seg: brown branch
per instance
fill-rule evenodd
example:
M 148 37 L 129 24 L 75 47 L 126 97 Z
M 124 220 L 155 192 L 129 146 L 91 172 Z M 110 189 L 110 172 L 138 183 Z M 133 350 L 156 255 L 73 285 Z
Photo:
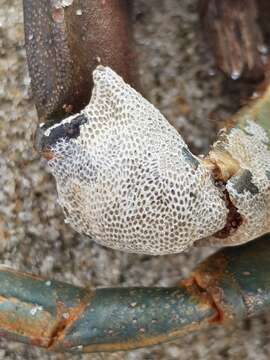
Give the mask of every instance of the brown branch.
M 90 98 L 92 86 L 92 70 L 100 63 L 111 67 L 133 86 L 137 86 L 137 76 L 133 46 L 131 17 L 131 7 L 129 1 L 117 0 L 65 0 L 50 0 L 46 1 L 40 0 L 24 0 L 25 39 L 29 70 L 31 78 L 34 98 L 40 120 L 44 121 L 48 119 L 60 119 L 66 116 L 66 113 L 76 113 L 87 105 Z
M 256 0 L 199 0 L 199 8 L 203 30 L 206 41 L 214 55 L 217 67 L 233 79 L 237 79 L 242 75 L 250 78 L 254 80 L 260 80 L 263 78 L 264 70 L 262 61 L 259 50 L 263 48 L 263 36 L 258 21 L 258 8 Z

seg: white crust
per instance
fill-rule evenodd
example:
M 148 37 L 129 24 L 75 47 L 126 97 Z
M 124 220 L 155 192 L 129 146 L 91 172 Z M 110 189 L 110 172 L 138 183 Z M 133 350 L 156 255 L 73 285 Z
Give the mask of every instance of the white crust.
M 127 84 L 110 68 L 99 66 L 94 72 L 94 89 L 90 104 L 81 112 L 89 120 L 80 127 L 80 136 L 75 139 L 59 141 L 52 149 L 55 155 L 49 163 L 52 172 L 56 179 L 60 203 L 64 209 L 67 221 L 79 232 L 88 235 L 101 244 L 113 248 L 131 252 L 159 255 L 180 252 L 191 246 L 195 241 L 209 236 L 224 227 L 228 212 L 219 190 L 213 183 L 210 172 L 205 168 L 201 161 L 190 153 L 182 138 L 157 109 Z

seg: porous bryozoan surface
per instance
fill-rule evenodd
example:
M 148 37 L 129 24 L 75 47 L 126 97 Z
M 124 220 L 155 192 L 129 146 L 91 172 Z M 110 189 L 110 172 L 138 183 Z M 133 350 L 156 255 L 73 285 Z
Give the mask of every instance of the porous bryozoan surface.
M 227 210 L 220 191 L 214 184 L 210 173 L 203 165 L 200 160 L 191 154 L 182 138 L 157 109 L 127 84 L 111 69 L 99 66 L 93 74 L 95 86 L 90 104 L 78 115 L 73 116 L 46 130 L 45 137 L 50 144 L 50 149 L 54 154 L 48 165 L 56 179 L 60 203 L 65 211 L 67 221 L 79 232 L 89 235 L 98 242 L 112 248 L 141 253 L 158 255 L 183 251 L 192 245 L 194 241 L 208 236 L 223 228 L 226 222 Z M 83 118 L 84 120 L 75 136 L 71 130 L 72 124 Z M 63 128 L 70 129 L 62 134 L 58 129 Z M 60 134 L 55 138 L 55 132 Z M 51 144 L 50 137 L 55 143 Z
M 241 216 L 243 221 L 237 230 L 225 239 L 223 239 L 222 244 L 227 245 L 234 245 L 244 243 L 268 232 L 270 228 L 269 211 L 269 200 L 270 196 L 269 185 L 270 154 L 269 149 L 269 139 L 265 130 L 258 124 L 254 120 L 250 115 L 245 117 L 242 125 L 229 130 L 226 134 L 222 134 L 220 137 L 227 140 L 222 142 L 224 149 L 234 160 L 238 162 L 239 168 L 237 172 L 227 181 L 226 188 L 233 204 Z M 217 141 L 213 148 L 221 146 L 221 141 Z M 210 242 L 218 243 L 218 239 L 211 239 Z

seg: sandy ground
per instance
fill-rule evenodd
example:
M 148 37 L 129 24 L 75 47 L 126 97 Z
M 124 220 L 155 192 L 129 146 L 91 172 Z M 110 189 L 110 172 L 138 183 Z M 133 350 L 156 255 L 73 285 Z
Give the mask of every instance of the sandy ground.
M 63 215 L 57 203 L 57 196 L 54 182 L 32 147 L 32 137 L 37 121 L 36 114 L 30 91 L 30 82 L 27 71 L 24 46 L 22 5 L 20 0 L 0 0 L 0 206 L 0 259 L 2 263 L 24 271 L 28 271 L 84 286 L 122 286 L 137 285 L 152 286 L 173 285 L 182 277 L 187 276 L 191 268 L 214 249 L 193 249 L 184 254 L 160 257 L 140 256 L 113 251 L 104 248 L 77 234 L 64 223 Z M 198 20 L 194 0 L 147 0 L 136 0 L 135 28 L 138 54 L 141 61 L 142 84 L 148 97 L 173 123 L 197 153 L 205 152 L 212 141 L 222 118 L 237 108 L 238 90 L 224 93 L 224 78 L 220 75 L 209 77 L 209 63 L 199 35 Z M 126 353 L 102 354 L 90 354 L 79 356 L 54 354 L 24 345 L 0 341 L 0 359 L 50 360 L 71 359 L 115 360 L 160 359 L 270 359 L 269 329 L 270 315 L 264 314 L 259 317 L 223 328 L 215 328 L 182 338 L 172 343 Z M 208 120 L 214 117 L 215 121 Z

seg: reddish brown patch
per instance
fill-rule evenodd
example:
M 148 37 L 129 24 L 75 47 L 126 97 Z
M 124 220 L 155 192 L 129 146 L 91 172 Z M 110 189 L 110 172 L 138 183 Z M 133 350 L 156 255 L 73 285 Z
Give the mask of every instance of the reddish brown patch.
M 42 157 L 46 159 L 48 161 L 53 159 L 54 157 L 54 153 L 50 150 L 45 150 L 41 152 Z
M 52 334 L 50 342 L 48 348 L 52 349 L 57 347 L 58 345 L 63 343 L 65 339 L 65 335 L 68 329 L 73 325 L 75 321 L 79 319 L 82 315 L 91 298 L 91 293 L 88 293 L 86 297 L 80 301 L 78 305 L 74 307 L 70 308 L 65 307 L 65 304 L 61 302 L 57 302 L 57 317 L 58 321 Z
M 189 293 L 193 296 L 199 299 L 199 303 L 201 307 L 209 307 L 213 309 L 215 314 L 209 319 L 209 323 L 220 323 L 222 322 L 224 318 L 224 314 L 223 310 L 219 307 L 215 296 L 213 298 L 213 290 L 212 288 L 209 292 L 206 286 L 204 286 L 200 285 L 205 283 L 202 280 L 201 284 L 197 279 L 196 276 L 192 276 L 192 277 L 182 280 L 179 282 L 179 286 L 184 286 Z
M 219 230 L 218 232 L 213 235 L 218 238 L 222 238 L 222 239 L 232 235 L 232 234 L 236 232 L 236 231 L 243 222 L 243 218 L 234 205 L 231 200 L 228 192 L 225 188 L 223 191 L 225 203 L 226 206 L 229 211 L 228 211 L 226 223 L 223 229 Z
M 233 203 L 226 188 L 226 182 L 239 170 L 240 166 L 238 162 L 231 155 L 225 151 L 221 151 L 214 148 L 209 154 L 209 155 L 204 161 L 205 166 L 210 170 L 215 182 L 216 187 L 220 188 L 220 189 L 223 194 L 223 199 L 228 210 L 228 212 L 225 226 L 212 236 L 219 238 L 225 238 L 232 235 L 239 227 L 243 222 L 243 217 L 238 211 L 237 207 Z

